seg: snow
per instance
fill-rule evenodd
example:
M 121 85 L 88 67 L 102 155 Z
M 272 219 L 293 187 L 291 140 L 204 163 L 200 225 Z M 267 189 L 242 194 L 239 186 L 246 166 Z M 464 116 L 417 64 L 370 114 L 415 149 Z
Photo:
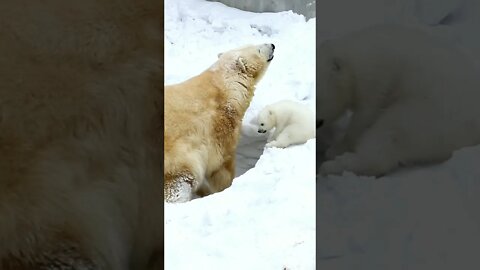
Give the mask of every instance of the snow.
M 237 157 L 237 176 L 231 187 L 222 192 L 181 204 L 165 204 L 165 269 L 179 270 L 202 269 L 269 269 L 308 270 L 315 269 L 315 139 L 304 144 L 283 149 L 271 148 L 265 149 L 266 134 L 259 134 L 253 122 L 257 114 L 264 106 L 283 99 L 295 100 L 305 104 L 315 111 L 315 19 L 308 20 L 290 11 L 277 13 L 251 13 L 228 7 L 219 3 L 200 0 L 167 0 L 165 4 L 165 84 L 177 83 L 200 73 L 216 61 L 218 53 L 248 44 L 275 43 L 275 57 L 261 82 L 257 86 L 257 90 L 243 121 Z
M 314 169 L 315 163 L 314 158 L 291 161 L 292 156 L 299 157 L 313 155 L 315 145 L 313 139 L 304 146 L 281 149 L 267 149 L 254 168 L 235 180 L 232 186 L 224 191 L 204 198 L 181 204 L 165 204 L 165 269 L 191 269 L 192 265 L 200 269 L 315 269 L 315 207 Z M 284 165 L 290 160 L 288 168 Z M 306 175 L 299 174 L 306 171 Z
M 303 16 L 288 12 L 258 14 L 230 8 L 218 3 L 201 0 L 166 0 L 165 5 L 165 84 L 179 82 L 201 72 L 214 62 L 219 52 L 250 43 L 272 42 L 276 45 L 275 58 L 265 76 L 258 86 L 256 94 L 243 122 L 242 135 L 237 157 L 238 163 L 237 176 L 231 187 L 222 192 L 186 203 L 165 205 L 165 269 L 253 269 L 438 269 L 480 269 L 480 258 L 477 254 L 480 247 L 480 212 L 476 209 L 480 202 L 480 165 L 480 146 L 469 147 L 456 151 L 452 158 L 441 164 L 403 169 L 378 179 L 356 176 L 350 173 L 320 178 L 315 182 L 315 140 L 285 149 L 264 149 L 265 137 L 257 133 L 251 121 L 262 107 L 281 99 L 299 100 L 314 109 L 315 81 L 315 23 L 318 23 L 317 41 L 382 21 L 393 21 L 419 25 L 448 38 L 472 55 L 472 59 L 480 63 L 480 37 L 477 33 L 480 22 L 480 5 L 477 0 L 365 0 L 360 4 L 354 0 L 326 0 L 317 2 L 317 18 L 306 21 Z
M 318 208 L 317 233 L 318 248 L 317 267 L 323 269 L 479 269 L 480 259 L 477 254 L 480 247 L 480 215 L 478 211 L 480 186 L 478 182 L 480 178 L 480 169 L 478 165 L 480 154 L 480 146 L 465 148 L 456 152 L 452 158 L 444 163 L 421 168 L 406 169 L 378 179 L 359 177 L 346 173 L 342 176 L 320 179 L 322 183 L 317 185 Z

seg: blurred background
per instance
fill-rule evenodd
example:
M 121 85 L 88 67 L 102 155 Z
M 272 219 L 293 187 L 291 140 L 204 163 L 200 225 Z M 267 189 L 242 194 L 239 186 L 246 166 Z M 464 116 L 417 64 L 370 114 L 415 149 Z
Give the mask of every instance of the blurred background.
M 316 0 L 292 0 L 294 1 L 286 0 L 240 0 L 242 1 L 234 0 L 221 0 L 212 2 L 220 2 L 228 6 L 240 9 L 247 11 L 256 12 L 277 12 L 291 10 L 296 13 L 304 15 L 308 19 L 315 17 L 316 10 L 315 5 Z

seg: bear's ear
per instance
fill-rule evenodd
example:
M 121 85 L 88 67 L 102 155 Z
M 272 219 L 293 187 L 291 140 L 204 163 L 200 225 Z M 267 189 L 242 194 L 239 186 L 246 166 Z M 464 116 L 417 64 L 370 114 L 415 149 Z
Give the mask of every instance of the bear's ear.
M 236 63 L 238 67 L 239 67 L 242 72 L 246 73 L 247 69 L 246 71 L 246 64 L 247 64 L 245 59 L 243 57 L 239 57 L 237 60 L 237 63 Z
M 269 109 L 268 111 L 269 115 L 273 115 L 273 112 Z
M 219 58 L 224 54 L 222 53 L 220 53 L 216 56 Z

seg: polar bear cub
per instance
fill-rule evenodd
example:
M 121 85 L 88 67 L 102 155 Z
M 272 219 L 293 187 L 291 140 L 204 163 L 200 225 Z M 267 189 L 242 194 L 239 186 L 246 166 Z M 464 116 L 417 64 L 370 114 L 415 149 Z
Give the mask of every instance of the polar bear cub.
M 288 100 L 283 100 L 278 102 L 268 105 L 261 110 L 257 117 L 258 129 L 258 133 L 265 133 L 275 128 L 266 145 L 268 147 L 273 147 L 284 148 L 290 145 L 304 143 L 310 139 L 315 137 L 315 118 L 313 112 L 308 108 L 300 103 Z

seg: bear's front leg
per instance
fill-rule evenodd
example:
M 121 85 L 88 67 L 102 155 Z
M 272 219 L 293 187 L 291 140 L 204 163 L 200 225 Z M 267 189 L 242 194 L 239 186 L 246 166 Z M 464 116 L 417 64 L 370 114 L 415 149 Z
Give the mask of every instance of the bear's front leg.
M 325 151 L 325 156 L 327 159 L 328 160 L 332 160 L 336 157 L 348 151 L 349 150 L 346 144 L 343 140 L 340 141 L 335 143 L 331 146 Z
M 266 144 L 266 147 L 269 148 L 274 147 L 281 148 L 285 148 L 289 145 L 283 141 L 279 140 L 274 140 L 276 141 L 272 141 Z
M 267 141 L 267 143 L 269 143 L 273 141 L 274 139 L 274 135 L 273 137 L 274 133 L 272 133 L 268 136 Z
M 197 182 L 195 178 L 192 173 L 186 172 L 181 172 L 174 174 L 169 174 L 165 175 L 164 198 L 166 202 L 171 203 L 180 203 L 190 201 L 192 198 L 193 185 Z
M 269 137 L 267 141 L 268 143 L 269 141 L 269 143 L 278 139 L 278 137 L 280 134 L 284 129 L 285 128 L 284 125 L 280 125 L 276 126 L 273 132 Z
M 351 124 L 347 128 L 345 135 L 339 140 L 333 143 L 325 152 L 325 157 L 329 160 L 333 160 L 334 158 L 352 150 L 355 140 L 361 136 L 363 131 L 366 126 L 366 123 L 357 117 L 357 118 L 353 117 Z
M 398 155 L 400 152 L 393 139 L 394 134 L 387 131 L 389 129 L 372 128 L 366 132 L 358 142 L 354 153 L 348 152 L 336 157 L 335 159 L 324 162 L 320 167 L 320 174 L 324 176 L 327 175 L 341 175 L 343 172 L 348 171 L 357 175 L 368 176 L 382 176 L 399 165 L 400 161 Z
M 214 193 L 222 191 L 230 186 L 235 176 L 235 161 L 234 157 L 225 161 L 222 166 L 217 170 L 209 177 L 208 182 L 209 187 Z
M 330 146 L 325 153 L 325 157 L 329 160 L 333 160 L 334 158 L 343 154 L 351 150 L 355 142 L 375 120 L 377 111 L 369 107 L 364 109 L 360 108 L 356 110 L 353 114 L 351 118 L 345 134 L 343 138 L 339 141 Z

